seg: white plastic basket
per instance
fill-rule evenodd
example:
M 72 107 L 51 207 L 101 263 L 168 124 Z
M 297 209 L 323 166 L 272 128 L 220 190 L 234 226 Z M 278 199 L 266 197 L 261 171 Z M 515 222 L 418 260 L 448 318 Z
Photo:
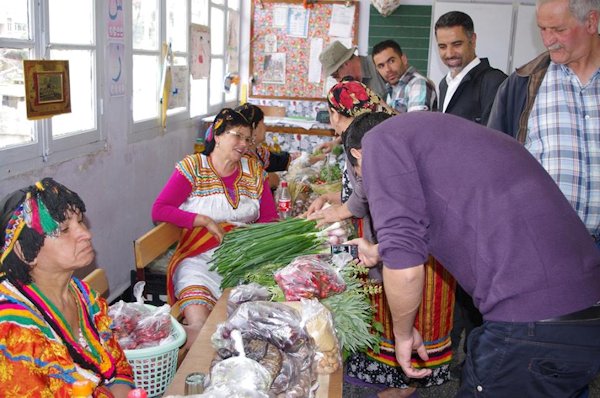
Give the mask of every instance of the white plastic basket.
M 157 397 L 162 395 L 173 379 L 176 371 L 179 348 L 183 345 L 186 339 L 186 333 L 182 326 L 175 318 L 171 317 L 172 327 L 172 332 L 174 340 L 159 346 L 139 349 L 128 350 L 124 350 L 125 355 L 133 370 L 135 384 L 137 388 L 143 388 L 147 393 L 149 397 Z

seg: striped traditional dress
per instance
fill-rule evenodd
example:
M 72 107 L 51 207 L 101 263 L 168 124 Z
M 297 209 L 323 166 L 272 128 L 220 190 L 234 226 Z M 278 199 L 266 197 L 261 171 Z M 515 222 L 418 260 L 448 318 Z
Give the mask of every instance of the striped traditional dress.
M 233 227 L 232 223 L 251 223 L 256 221 L 260 214 L 260 200 L 263 188 L 264 172 L 255 157 L 243 156 L 240 162 L 240 171 L 232 185 L 228 185 L 214 170 L 209 157 L 201 154 L 194 154 L 186 157 L 176 165 L 176 169 L 189 181 L 193 191 L 179 209 L 208 216 L 228 230 Z M 221 294 L 220 286 L 221 278 L 216 271 L 210 271 L 210 261 L 218 242 L 204 227 L 189 230 L 184 228 L 178 245 L 168 267 L 167 274 L 167 290 L 170 302 L 179 301 L 182 309 L 191 304 L 200 304 L 212 309 Z

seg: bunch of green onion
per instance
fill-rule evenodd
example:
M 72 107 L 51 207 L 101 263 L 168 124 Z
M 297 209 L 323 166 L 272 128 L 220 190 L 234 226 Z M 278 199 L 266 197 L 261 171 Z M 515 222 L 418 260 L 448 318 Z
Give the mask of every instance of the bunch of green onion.
M 222 277 L 221 288 L 232 287 L 245 282 L 250 274 L 259 267 L 268 263 L 286 265 L 298 256 L 323 252 L 326 248 L 328 229 L 319 231 L 316 226 L 316 222 L 298 218 L 291 218 L 275 223 L 253 224 L 249 226 L 236 228 L 225 235 L 222 244 L 218 247 L 213 256 L 211 270 L 216 270 Z

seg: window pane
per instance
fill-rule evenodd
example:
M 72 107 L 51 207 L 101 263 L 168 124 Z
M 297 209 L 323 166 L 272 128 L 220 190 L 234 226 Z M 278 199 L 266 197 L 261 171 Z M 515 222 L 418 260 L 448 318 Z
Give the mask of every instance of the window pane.
M 207 100 L 208 96 L 208 79 L 202 79 L 196 80 L 190 79 L 190 116 L 193 117 L 201 115 L 204 115 L 208 113 L 208 104 Z
M 132 23 L 133 49 L 158 50 L 159 46 L 159 42 L 158 38 L 159 32 L 158 16 L 159 12 L 157 1 L 145 0 L 132 0 Z
M 224 36 L 223 32 L 225 29 L 225 21 L 224 14 L 223 10 L 211 6 L 211 27 L 219 27 L 222 29 L 211 29 L 211 53 L 214 55 L 224 55 Z
M 235 10 L 239 10 L 240 6 L 239 0 L 228 0 L 228 7 L 231 9 Z
M 19 145 L 34 142 L 34 137 L 33 122 L 27 121 L 26 116 L 25 91 L 24 84 L 23 66 L 22 61 L 29 58 L 27 50 L 17 49 L 0 48 L 0 95 L 1 99 L 0 110 L 0 149 L 10 146 Z
M 222 4 L 220 5 L 224 4 L 224 0 L 212 0 L 212 3 L 217 4 Z
M 133 60 L 133 115 L 134 121 L 138 121 L 158 117 L 158 87 L 160 79 L 159 70 L 159 58 L 155 56 L 134 55 Z
M 208 25 L 208 0 L 192 0 L 192 12 L 191 19 L 192 23 L 200 24 L 204 25 Z
M 19 39 L 29 39 L 30 37 L 29 33 L 28 8 L 29 1 L 0 0 L 0 37 Z
M 94 54 L 92 51 L 80 50 L 51 50 L 51 58 L 57 60 L 69 60 L 71 104 L 71 113 L 59 115 L 52 118 L 52 136 L 55 138 L 62 136 L 94 129 L 96 126 L 96 94 L 94 77 Z
M 50 40 L 52 43 L 93 44 L 94 26 L 94 7 L 93 0 L 80 0 L 76 1 L 68 0 L 49 0 L 49 22 Z
M 217 105 L 222 102 L 222 98 L 224 81 L 223 68 L 224 68 L 222 59 L 215 59 L 211 59 L 210 80 L 210 105 Z
M 166 24 L 167 43 L 171 42 L 173 51 L 183 52 L 187 52 L 186 40 L 187 34 L 187 7 L 186 9 L 187 2 L 179 0 L 167 0 L 166 9 L 167 9 Z

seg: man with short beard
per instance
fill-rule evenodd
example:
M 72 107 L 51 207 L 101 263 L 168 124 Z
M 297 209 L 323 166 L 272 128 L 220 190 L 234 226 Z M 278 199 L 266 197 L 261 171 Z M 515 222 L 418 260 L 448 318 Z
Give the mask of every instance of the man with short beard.
M 437 97 L 434 83 L 418 72 L 413 66 L 409 65 L 407 57 L 402 51 L 400 45 L 396 42 L 392 40 L 386 40 L 377 44 L 373 47 L 372 54 L 373 61 L 381 77 L 386 81 L 387 95 L 386 101 L 388 105 L 398 113 L 417 111 L 433 111 L 437 110 Z

